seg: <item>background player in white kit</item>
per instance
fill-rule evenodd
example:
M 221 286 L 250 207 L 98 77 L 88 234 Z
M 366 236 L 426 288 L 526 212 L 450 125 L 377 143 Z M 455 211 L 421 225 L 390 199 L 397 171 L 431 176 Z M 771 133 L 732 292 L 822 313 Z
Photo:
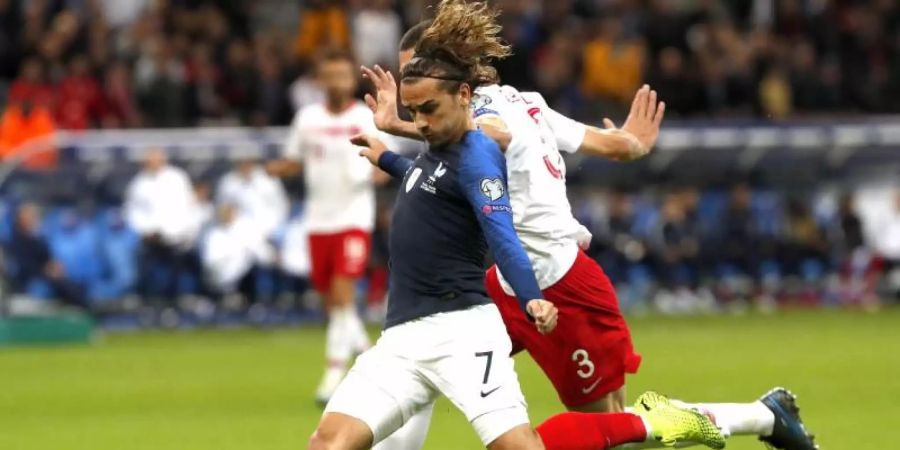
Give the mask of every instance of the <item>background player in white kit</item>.
M 374 170 L 367 161 L 358 157 L 359 148 L 349 142 L 350 137 L 362 133 L 376 133 L 372 113 L 364 104 L 353 97 L 358 85 L 354 61 L 344 52 L 330 51 L 322 54 L 317 63 L 317 76 L 326 93 L 325 103 L 309 105 L 297 112 L 284 148 L 284 159 L 269 163 L 268 170 L 284 177 L 304 172 L 306 191 L 305 216 L 309 234 L 312 285 L 322 297 L 328 317 L 326 340 L 327 367 L 316 394 L 317 401 L 325 404 L 343 377 L 351 357 L 369 347 L 370 342 L 354 305 L 356 281 L 363 275 L 367 265 L 375 212 L 374 184 L 380 173 L 385 181 L 388 175 Z

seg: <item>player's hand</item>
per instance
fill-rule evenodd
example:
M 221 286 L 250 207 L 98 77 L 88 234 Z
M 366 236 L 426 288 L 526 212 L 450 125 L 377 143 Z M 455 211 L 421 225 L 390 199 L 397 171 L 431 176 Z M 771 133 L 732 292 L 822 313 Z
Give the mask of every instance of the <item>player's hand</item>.
M 375 87 L 375 94 L 374 98 L 371 94 L 365 94 L 365 101 L 368 107 L 372 110 L 376 127 L 380 130 L 389 133 L 393 131 L 397 123 L 401 121 L 398 114 L 397 101 L 396 103 L 398 89 L 395 80 L 390 72 L 382 69 L 379 65 L 375 65 L 371 69 L 365 66 L 361 66 L 363 77 L 371 80 Z
M 364 148 L 360 150 L 359 155 L 366 158 L 371 164 L 377 167 L 379 158 L 388 148 L 378 139 L 371 135 L 361 134 L 352 137 L 349 141 L 355 145 L 363 147 Z
M 634 137 L 639 145 L 633 146 L 630 153 L 630 159 L 637 159 L 647 155 L 651 151 L 657 140 L 661 123 L 665 112 L 665 102 L 657 102 L 657 94 L 655 90 L 651 90 L 650 86 L 645 84 L 636 94 L 627 118 L 621 129 Z M 606 118 L 602 121 L 607 129 L 616 129 L 615 125 L 610 119 Z
M 557 325 L 558 311 L 553 303 L 540 299 L 529 300 L 526 306 L 528 313 L 535 319 L 535 323 L 539 332 L 545 335 L 553 331 Z

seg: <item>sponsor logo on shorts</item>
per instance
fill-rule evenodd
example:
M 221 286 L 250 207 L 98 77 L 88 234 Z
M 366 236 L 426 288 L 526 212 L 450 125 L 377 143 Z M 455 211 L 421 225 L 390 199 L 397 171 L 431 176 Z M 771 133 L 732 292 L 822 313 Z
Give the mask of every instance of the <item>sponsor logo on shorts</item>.
M 582 393 L 587 394 L 591 392 L 598 386 L 602 379 L 602 377 L 600 377 L 593 383 L 587 387 L 582 389 Z
M 497 391 L 502 386 L 498 386 L 486 392 L 482 391 L 480 393 L 481 397 L 484 398 L 485 398 Z

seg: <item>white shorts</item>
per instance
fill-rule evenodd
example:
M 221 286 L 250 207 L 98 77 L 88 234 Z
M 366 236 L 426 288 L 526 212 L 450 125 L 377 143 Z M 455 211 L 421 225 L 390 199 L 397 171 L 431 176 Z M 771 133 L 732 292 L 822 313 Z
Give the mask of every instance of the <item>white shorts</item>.
M 436 314 L 392 327 L 386 330 L 373 347 L 361 355 L 331 398 L 325 410 L 358 418 L 370 427 L 376 444 L 398 429 L 415 414 L 435 401 L 439 394 L 443 394 L 463 412 L 486 446 L 514 427 L 529 423 L 525 402 L 510 355 L 511 343 L 495 304 L 487 304 L 460 311 Z

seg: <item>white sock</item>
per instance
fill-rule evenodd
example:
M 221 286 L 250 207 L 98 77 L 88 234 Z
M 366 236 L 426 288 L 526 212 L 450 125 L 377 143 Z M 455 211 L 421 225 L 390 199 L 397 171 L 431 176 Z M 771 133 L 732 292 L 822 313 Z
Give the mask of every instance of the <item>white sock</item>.
M 402 427 L 372 447 L 372 450 L 418 450 L 423 447 L 427 434 L 433 411 L 434 403 L 431 404 L 411 417 Z
M 673 400 L 674 404 L 687 408 L 693 408 L 709 414 L 725 436 L 736 435 L 745 435 L 768 436 L 773 432 L 775 418 L 771 410 L 759 401 L 748 403 L 700 403 L 694 404 Z
M 347 335 L 350 339 L 351 347 L 352 352 L 360 353 L 368 349 L 371 345 L 369 338 L 364 325 L 354 305 L 350 305 L 345 310 L 345 325 L 347 328 Z
M 329 369 L 335 368 L 344 370 L 351 356 L 352 350 L 349 337 L 347 333 L 348 329 L 346 313 L 343 309 L 333 309 L 329 315 L 326 333 L 326 354 L 327 364 Z

